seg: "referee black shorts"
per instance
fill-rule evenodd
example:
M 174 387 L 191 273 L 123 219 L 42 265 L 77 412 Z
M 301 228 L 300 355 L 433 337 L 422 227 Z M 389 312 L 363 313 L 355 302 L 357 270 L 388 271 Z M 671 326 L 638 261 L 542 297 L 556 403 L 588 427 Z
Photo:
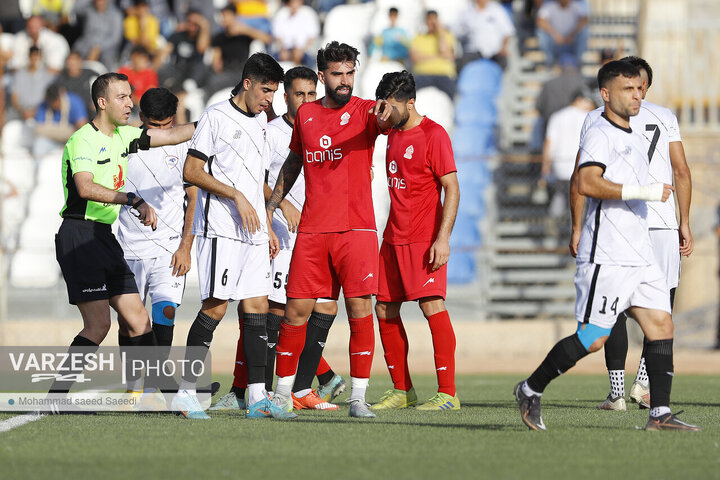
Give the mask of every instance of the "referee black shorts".
M 124 259 L 124 253 L 112 232 L 110 225 L 93 221 L 65 218 L 55 237 L 56 257 L 66 283 L 70 304 L 98 300 L 108 299 L 116 295 L 138 293 L 134 276 Z

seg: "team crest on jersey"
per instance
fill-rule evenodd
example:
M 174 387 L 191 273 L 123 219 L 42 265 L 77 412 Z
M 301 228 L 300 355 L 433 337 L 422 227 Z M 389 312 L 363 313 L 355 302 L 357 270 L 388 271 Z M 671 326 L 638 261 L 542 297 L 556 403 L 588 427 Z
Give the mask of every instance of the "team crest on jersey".
M 329 135 L 325 135 L 320 138 L 320 144 L 321 148 L 327 149 L 328 148 L 332 145 L 332 142 L 331 137 L 327 136 Z
M 390 162 L 389 167 L 388 167 L 391 174 L 393 174 L 397 173 L 398 169 L 398 167 L 396 161 L 394 161 L 394 160 Z
M 113 176 L 113 186 L 115 191 L 116 191 L 122 188 L 125 184 L 123 171 L 122 166 L 118 165 L 118 174 Z
M 167 165 L 170 170 L 174 169 L 177 165 L 179 160 L 176 156 L 169 155 L 165 157 L 165 161 Z
M 412 159 L 412 157 L 414 152 L 414 148 L 411 144 L 410 146 L 408 146 L 404 154 L 404 158 L 408 159 Z
M 235 135 L 234 133 L 233 139 L 235 139 L 236 140 L 241 138 L 241 132 L 240 130 L 236 130 Z
M 340 124 L 341 126 L 344 125 L 348 124 L 351 117 L 349 113 L 347 112 L 346 112 L 342 114 Z

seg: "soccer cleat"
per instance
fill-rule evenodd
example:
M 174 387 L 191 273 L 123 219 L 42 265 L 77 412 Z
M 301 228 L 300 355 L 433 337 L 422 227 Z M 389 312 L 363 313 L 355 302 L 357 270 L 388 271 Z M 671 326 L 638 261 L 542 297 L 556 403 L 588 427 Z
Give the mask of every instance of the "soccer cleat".
M 674 431 L 702 431 L 701 427 L 694 425 L 688 424 L 679 420 L 676 416 L 683 412 L 679 410 L 676 414 L 668 413 L 659 417 L 650 417 L 645 427 L 645 431 L 661 431 L 665 430 Z
M 614 398 L 608 395 L 606 399 L 600 404 L 596 405 L 596 409 L 601 410 L 626 411 L 626 403 L 625 398 L 621 396 Z
M 287 412 L 293 412 L 293 403 L 292 399 L 278 394 L 273 394 L 272 397 L 269 393 L 267 398 L 270 398 L 273 404 L 277 406 Z
M 442 392 L 438 392 L 425 403 L 417 407 L 417 410 L 429 411 L 452 410 L 459 410 L 461 407 L 459 399 L 457 396 L 451 396 L 448 394 Z
M 160 391 L 153 388 L 148 388 L 143 391 L 136 408 L 141 411 L 167 411 L 167 402 L 164 396 Z
M 225 395 L 220 398 L 217 402 L 208 409 L 210 411 L 218 411 L 241 410 L 246 410 L 247 407 L 245 398 L 238 398 L 234 392 L 230 391 Z
M 632 385 L 630 389 L 629 395 L 632 403 L 638 403 L 640 409 L 646 409 L 650 408 L 650 394 L 649 387 L 635 381 Z
M 348 399 L 347 402 L 350 403 L 349 416 L 357 418 L 376 418 L 376 415 L 370 410 L 369 405 L 362 399 Z
M 196 395 L 183 390 L 183 391 L 177 393 L 172 400 L 171 409 L 188 419 L 201 420 L 211 419 L 205 412 L 199 402 Z
M 273 418 L 282 420 L 286 420 L 296 418 L 296 414 L 290 411 L 287 411 L 276 404 L 266 395 L 265 395 L 263 399 L 246 408 L 246 418 Z
M 417 402 L 417 396 L 413 386 L 407 391 L 396 389 L 391 389 L 385 392 L 381 397 L 378 403 L 374 404 L 370 407 L 373 410 L 378 410 L 399 409 L 414 406 Z
M 299 398 L 292 394 L 292 398 L 293 408 L 297 410 L 305 409 L 324 410 L 338 410 L 339 406 L 325 401 L 318 396 L 315 390 L 313 390 L 305 396 Z
M 346 390 L 346 383 L 344 379 L 338 374 L 334 374 L 333 378 L 328 383 L 321 385 L 319 385 L 316 390 L 318 396 L 322 399 L 327 402 L 331 402 Z
M 520 411 L 522 420 L 531 430 L 535 430 L 537 431 L 546 429 L 542 419 L 541 410 L 540 397 L 534 395 L 528 396 L 523 392 L 522 387 L 525 381 L 521 381 L 514 387 L 514 395 Z

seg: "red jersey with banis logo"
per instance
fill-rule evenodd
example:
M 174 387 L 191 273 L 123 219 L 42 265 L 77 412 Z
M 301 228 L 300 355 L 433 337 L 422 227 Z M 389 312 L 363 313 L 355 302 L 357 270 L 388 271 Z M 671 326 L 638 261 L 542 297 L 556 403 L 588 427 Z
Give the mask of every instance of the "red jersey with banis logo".
M 322 99 L 301 106 L 296 116 L 290 149 L 302 158 L 305 177 L 306 196 L 298 231 L 305 233 L 321 233 L 340 232 L 358 229 L 376 229 L 371 191 L 371 178 L 370 174 L 374 146 L 377 136 L 382 133 L 377 123 L 377 117 L 369 112 L 376 102 L 372 100 L 364 100 L 353 96 L 347 104 L 337 109 L 323 108 Z
M 450 138 L 442 126 L 425 116 L 418 126 L 406 131 L 394 129 L 389 133 L 386 160 L 387 178 L 391 201 L 390 213 L 383 237 L 385 242 L 396 245 L 434 241 L 442 220 L 441 187 L 439 178 L 456 170 Z

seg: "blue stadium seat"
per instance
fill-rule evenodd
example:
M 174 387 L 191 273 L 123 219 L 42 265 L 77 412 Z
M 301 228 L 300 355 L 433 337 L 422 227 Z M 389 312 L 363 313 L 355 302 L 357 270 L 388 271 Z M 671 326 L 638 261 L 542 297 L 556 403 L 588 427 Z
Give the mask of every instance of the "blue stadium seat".
M 496 151 L 494 129 L 492 126 L 457 126 L 453 132 L 452 138 L 453 150 L 456 158 L 470 157 L 474 157 L 494 154 Z
M 455 225 L 450 240 L 450 244 L 451 248 L 460 249 L 473 249 L 478 248 L 481 244 L 481 238 L 477 223 L 478 223 L 478 219 L 473 216 L 463 214 L 459 214 L 456 219 Z
M 458 94 L 463 95 L 473 96 L 479 95 L 495 97 L 499 94 L 502 80 L 502 69 L 493 61 L 485 59 L 481 59 L 472 62 L 466 65 L 461 72 L 458 79 Z
M 497 108 L 494 101 L 488 98 L 482 98 L 472 97 L 472 100 L 466 101 L 466 97 L 460 97 L 458 101 L 455 116 L 456 125 L 461 126 L 492 126 L 498 124 L 498 115 Z
M 447 269 L 447 281 L 451 284 L 465 284 L 473 282 L 475 279 L 476 274 L 475 269 L 475 260 L 472 252 L 461 252 L 453 251 L 450 256 Z

